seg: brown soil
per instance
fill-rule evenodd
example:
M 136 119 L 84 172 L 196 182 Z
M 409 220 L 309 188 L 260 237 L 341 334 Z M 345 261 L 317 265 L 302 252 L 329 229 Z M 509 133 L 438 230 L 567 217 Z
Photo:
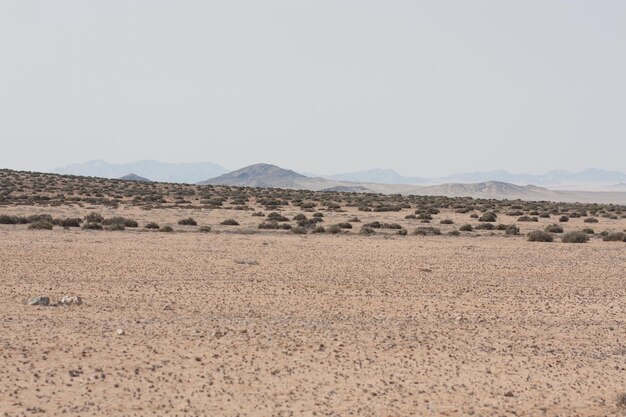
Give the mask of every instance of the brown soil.
M 616 400 L 626 389 L 626 244 L 595 239 L 586 244 L 530 243 L 521 236 L 445 236 L 357 236 L 359 225 L 348 235 L 295 235 L 287 233 L 231 233 L 227 230 L 252 230 L 262 220 L 241 212 L 137 211 L 115 213 L 175 226 L 176 234 L 129 230 L 118 232 L 73 230 L 31 231 L 24 226 L 0 226 L 0 410 L 7 416 L 32 415 L 120 416 L 185 415 L 329 415 L 338 416 L 457 415 L 618 416 L 626 413 Z M 82 296 L 83 306 L 34 307 L 23 304 L 26 298 L 42 294 L 56 301 L 66 294 Z M 405 222 L 401 213 L 331 213 L 325 226 L 358 214 L 363 219 Z M 196 229 L 176 225 L 176 219 L 191 216 L 223 233 L 195 233 Z M 432 225 L 449 231 L 470 219 L 466 215 L 442 214 L 438 218 L 454 218 L 457 225 Z M 519 224 L 523 231 L 543 228 L 555 218 L 527 225 L 502 218 L 498 222 Z M 608 225 L 603 218 L 595 230 L 624 230 L 624 219 Z M 232 229 L 216 224 L 234 216 L 243 225 Z M 37 209 L 14 207 L 2 213 L 34 214 Z M 565 224 L 566 231 L 585 227 L 580 218 Z M 71 209 L 59 209 L 55 215 L 71 215 Z

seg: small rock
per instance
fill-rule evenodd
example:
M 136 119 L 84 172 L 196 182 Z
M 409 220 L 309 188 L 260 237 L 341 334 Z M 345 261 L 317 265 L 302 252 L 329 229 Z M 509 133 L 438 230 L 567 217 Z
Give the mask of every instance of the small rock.
M 28 299 L 28 304 L 31 305 L 35 305 L 48 306 L 50 302 L 50 301 L 49 297 L 39 296 Z
M 212 333 L 212 337 L 217 338 L 217 339 L 221 338 L 225 336 L 227 332 L 226 331 L 216 330 Z
M 514 393 L 512 391 L 508 391 L 503 395 L 506 397 L 514 397 Z
M 252 259 L 238 259 L 234 261 L 236 262 L 235 263 L 242 265 L 250 265 L 252 266 L 259 265 L 257 261 Z
M 121 336 L 126 334 L 124 330 L 120 328 L 118 328 L 116 334 L 117 332 L 117 335 Z
M 63 296 L 60 302 L 61 305 L 81 305 L 82 301 L 81 297 L 77 296 L 73 296 L 65 295 L 67 296 Z

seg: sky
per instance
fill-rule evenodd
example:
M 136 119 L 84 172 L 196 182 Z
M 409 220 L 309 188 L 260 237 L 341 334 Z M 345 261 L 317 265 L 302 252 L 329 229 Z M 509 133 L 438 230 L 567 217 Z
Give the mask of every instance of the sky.
M 376 168 L 392 168 L 405 175 L 438 176 L 461 172 L 506 169 L 513 172 L 540 173 L 554 169 L 582 170 L 589 167 L 626 171 L 626 0 L 564 0 L 256 1 L 60 0 L 50 1 L 0 0 L 0 168 L 46 171 L 59 166 L 96 159 L 119 163 L 149 158 L 169 162 L 215 162 L 231 170 L 262 161 L 304 172 L 326 174 Z

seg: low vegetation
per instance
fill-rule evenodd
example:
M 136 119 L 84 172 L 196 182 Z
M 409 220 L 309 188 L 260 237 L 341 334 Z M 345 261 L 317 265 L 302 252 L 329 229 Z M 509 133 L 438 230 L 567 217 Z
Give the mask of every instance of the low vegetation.
M 541 230 L 536 230 L 527 234 L 527 240 L 530 242 L 553 242 L 554 238 L 552 234 L 549 233 Z

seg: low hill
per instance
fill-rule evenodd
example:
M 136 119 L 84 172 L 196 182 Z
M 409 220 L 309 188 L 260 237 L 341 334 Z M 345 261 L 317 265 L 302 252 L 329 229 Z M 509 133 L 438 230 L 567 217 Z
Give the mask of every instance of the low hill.
M 416 177 L 407 177 L 403 176 L 391 169 L 373 169 L 361 171 L 322 176 L 325 178 L 337 181 L 344 181 L 364 183 L 391 184 L 422 184 L 429 183 L 429 180 Z
M 329 192 L 345 192 L 364 193 L 373 192 L 373 191 L 365 187 L 361 186 L 352 186 L 338 185 L 340 186 L 335 186 L 320 190 L 322 191 Z
M 133 173 L 130 173 L 119 178 L 119 179 L 128 181 L 145 182 L 152 182 L 152 181 L 144 177 L 137 175 Z
M 487 181 L 489 182 L 471 183 L 473 184 L 457 183 L 445 184 L 434 186 L 424 187 L 420 192 L 427 195 L 443 195 L 453 197 L 469 197 L 492 198 L 523 199 L 529 199 L 530 197 L 539 196 L 550 193 L 550 190 L 544 188 L 531 185 L 527 186 L 521 186 L 499 181 Z
M 200 182 L 199 184 L 242 186 L 269 188 L 304 189 L 312 190 L 316 191 L 341 185 L 344 184 L 333 181 L 316 177 L 308 177 L 291 170 L 281 168 L 274 165 L 261 163 L 248 166 L 226 174 Z

